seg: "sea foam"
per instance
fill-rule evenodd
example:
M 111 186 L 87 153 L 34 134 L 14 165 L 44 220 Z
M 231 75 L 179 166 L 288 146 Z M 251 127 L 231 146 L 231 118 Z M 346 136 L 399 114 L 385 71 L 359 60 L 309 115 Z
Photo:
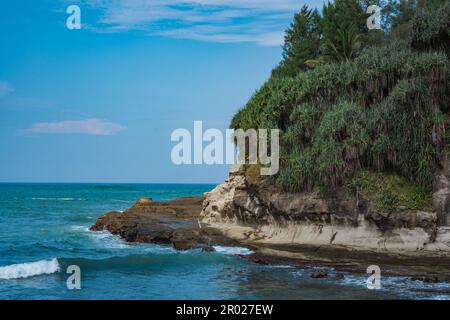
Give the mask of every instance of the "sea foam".
M 26 278 L 46 274 L 52 274 L 59 271 L 60 267 L 57 259 L 55 258 L 49 260 L 43 260 L 35 262 L 16 264 L 0 267 L 0 279 L 6 280 L 9 279 L 13 279 Z
M 249 249 L 241 247 L 230 247 L 218 246 L 214 246 L 214 249 L 219 253 L 233 255 L 249 255 L 253 253 L 254 252 Z

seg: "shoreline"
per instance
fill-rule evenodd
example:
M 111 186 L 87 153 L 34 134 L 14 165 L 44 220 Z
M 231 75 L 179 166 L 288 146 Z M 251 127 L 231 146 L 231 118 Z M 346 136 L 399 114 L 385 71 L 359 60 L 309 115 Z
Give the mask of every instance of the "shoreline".
M 357 248 L 331 244 L 327 245 L 294 244 L 284 243 L 273 243 L 266 241 L 244 240 L 250 227 L 236 226 L 231 236 L 229 231 L 211 224 L 200 222 L 200 215 L 203 198 L 197 197 L 186 197 L 163 202 L 155 202 L 147 198 L 139 199 L 134 206 L 122 212 L 110 212 L 102 215 L 90 229 L 92 231 L 106 230 L 113 234 L 118 235 L 127 242 L 150 243 L 164 245 L 171 245 L 178 250 L 187 250 L 199 248 L 206 252 L 214 251 L 213 246 L 221 246 L 242 247 L 250 249 L 253 253 L 248 255 L 237 255 L 252 263 L 271 265 L 287 265 L 300 268 L 332 268 L 337 272 L 346 272 L 357 275 L 366 274 L 367 267 L 371 265 L 378 265 L 383 275 L 408 277 L 414 280 L 420 280 L 425 283 L 450 282 L 450 258 L 445 252 L 435 251 L 393 252 L 374 250 L 362 250 Z
M 236 226 L 232 238 L 238 241 L 240 245 L 244 246 L 255 253 L 241 257 L 255 263 L 285 265 L 300 267 L 316 267 L 333 268 L 338 272 L 349 272 L 355 274 L 366 274 L 367 267 L 371 265 L 378 265 L 384 275 L 395 276 L 404 276 L 418 279 L 422 278 L 425 282 L 450 282 L 450 257 L 446 251 L 383 251 L 365 248 L 331 244 L 323 245 L 271 242 L 267 240 L 243 240 L 253 228 L 248 227 Z M 229 230 L 225 234 L 230 237 Z M 241 239 L 236 239 L 239 235 Z
M 373 251 L 357 250 L 350 248 L 346 248 L 335 246 L 326 247 L 302 245 L 279 245 L 249 246 L 249 248 L 256 250 L 254 254 L 244 258 L 255 263 L 272 264 L 280 264 L 298 267 L 308 267 L 312 266 L 320 268 L 332 268 L 338 272 L 347 272 L 360 275 L 367 274 L 367 266 L 376 265 L 380 267 L 382 275 L 408 277 L 425 282 L 450 282 L 450 268 L 444 265 L 437 268 L 438 264 L 445 264 L 449 265 L 450 257 L 436 256 L 409 255 L 394 253 L 384 253 Z

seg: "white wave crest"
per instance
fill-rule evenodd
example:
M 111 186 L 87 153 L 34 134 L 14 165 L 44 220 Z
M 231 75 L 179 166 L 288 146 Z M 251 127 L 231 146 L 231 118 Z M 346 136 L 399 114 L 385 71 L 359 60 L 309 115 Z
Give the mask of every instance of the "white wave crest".
M 131 200 L 126 200 L 116 199 L 112 199 L 113 202 L 128 203 L 132 203 L 135 201 Z
M 16 264 L 0 267 L 0 279 L 13 279 L 26 278 L 39 275 L 48 274 L 52 274 L 59 271 L 60 267 L 57 259 L 53 258 L 52 260 L 43 260 L 35 262 Z
M 218 246 L 214 246 L 214 249 L 219 253 L 233 255 L 249 255 L 253 253 L 251 250 L 243 247 L 230 247 Z
M 73 225 L 75 226 L 71 226 L 72 231 L 73 230 L 85 232 L 90 232 L 89 227 L 85 226 L 77 225 Z

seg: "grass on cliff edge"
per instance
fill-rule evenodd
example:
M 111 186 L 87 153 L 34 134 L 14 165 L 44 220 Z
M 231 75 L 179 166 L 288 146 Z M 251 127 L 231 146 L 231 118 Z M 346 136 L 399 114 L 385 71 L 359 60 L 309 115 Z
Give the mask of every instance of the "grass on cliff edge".
M 414 183 L 405 178 L 393 173 L 369 171 L 370 170 L 363 170 L 358 172 L 350 178 L 346 187 L 350 194 L 354 196 L 358 192 L 368 198 L 377 210 L 381 212 L 392 213 L 398 212 L 404 210 L 413 210 L 432 211 L 432 191 L 429 189 Z M 260 175 L 260 170 L 261 166 L 259 164 L 245 166 L 246 177 L 249 183 L 256 184 L 261 187 L 270 186 L 270 179 Z M 332 197 L 332 191 L 327 186 L 321 185 L 317 189 L 325 199 Z
M 390 213 L 399 211 L 402 209 L 432 211 L 432 191 L 419 185 L 414 184 L 402 177 L 394 174 L 375 172 L 364 170 L 354 176 L 348 186 L 354 195 L 357 191 L 366 196 L 374 205 L 377 210 Z

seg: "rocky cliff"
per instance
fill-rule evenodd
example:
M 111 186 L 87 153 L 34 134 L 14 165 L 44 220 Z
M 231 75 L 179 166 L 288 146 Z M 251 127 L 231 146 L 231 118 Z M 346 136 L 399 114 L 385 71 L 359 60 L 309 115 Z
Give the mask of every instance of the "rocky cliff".
M 435 175 L 433 199 L 433 207 L 437 214 L 438 225 L 443 226 L 450 226 L 450 161 L 448 152 L 446 152 L 440 164 L 441 168 L 437 174 Z M 447 120 L 446 131 L 450 130 L 450 124 Z
M 433 200 L 438 210 L 430 211 L 412 210 L 402 207 L 394 212 L 384 212 L 376 209 L 373 203 L 362 193 L 350 194 L 345 190 L 334 190 L 332 194 L 325 197 L 317 190 L 305 192 L 291 193 L 284 192 L 273 185 L 253 181 L 244 171 L 231 174 L 228 180 L 205 195 L 201 217 L 204 223 L 220 229 L 229 236 L 238 240 L 256 243 L 291 244 L 305 244 L 325 246 L 343 246 L 362 249 L 399 252 L 418 251 L 450 251 L 450 228 L 440 225 L 437 221 L 444 219 L 448 201 L 448 180 L 444 174 L 437 177 L 437 188 Z

